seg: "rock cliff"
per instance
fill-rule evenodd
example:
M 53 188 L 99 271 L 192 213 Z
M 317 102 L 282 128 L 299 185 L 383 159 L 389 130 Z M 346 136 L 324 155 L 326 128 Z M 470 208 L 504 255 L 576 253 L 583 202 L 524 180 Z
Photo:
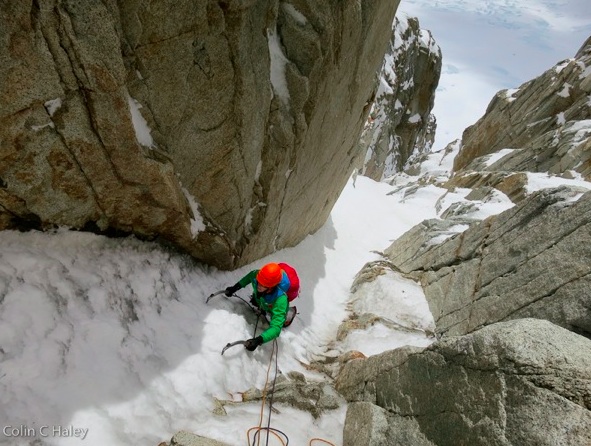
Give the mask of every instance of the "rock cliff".
M 525 83 L 517 89 L 500 91 L 492 100 L 484 116 L 476 123 L 465 130 L 462 137 L 462 146 L 454 164 L 454 171 L 460 175 L 472 170 L 497 171 L 524 171 L 574 175 L 574 171 L 587 179 L 591 179 L 591 143 L 589 95 L 591 91 L 591 41 L 587 40 L 573 58 L 562 61 L 537 78 Z M 500 153 L 492 159 L 483 156 Z
M 375 93 L 375 75 L 382 62 L 398 2 L 350 1 L 310 2 L 306 0 L 131 1 L 82 2 L 74 0 L 51 0 L 42 2 L 3 2 L 0 6 L 0 61 L 0 229 L 67 227 L 104 233 L 133 234 L 145 238 L 166 240 L 206 262 L 226 269 L 247 263 L 282 247 L 293 245 L 323 224 L 359 157 L 358 139 Z
M 507 211 L 470 226 L 466 231 L 451 237 L 439 244 L 430 242 L 439 234 L 440 226 L 433 221 L 427 221 L 411 230 L 391 245 L 384 253 L 403 272 L 411 275 L 421 282 L 439 334 L 461 335 L 495 322 L 526 317 L 543 318 L 591 338 L 591 265 L 591 193 L 565 187 L 557 189 L 544 189 Z M 448 224 L 458 224 L 453 218 Z
M 435 321 L 437 341 L 427 348 L 405 347 L 348 363 L 338 372 L 337 389 L 350 401 L 344 432 L 344 444 L 392 445 L 407 444 L 426 446 L 463 444 L 478 445 L 587 445 L 591 440 L 590 348 L 591 328 L 591 191 L 590 179 L 591 135 L 590 105 L 591 83 L 591 39 L 587 40 L 574 58 L 562 62 L 518 89 L 498 92 L 482 118 L 464 132 L 462 140 L 449 144 L 435 164 L 435 154 L 417 157 L 406 173 L 390 180 L 397 187 L 393 193 L 408 199 L 426 188 L 442 190 L 436 209 L 438 218 L 427 219 L 393 242 L 383 253 L 383 259 L 366 265 L 358 277 L 372 281 L 369 272 L 380 269 L 412 279 L 421 285 Z M 445 158 L 454 156 L 453 175 L 441 168 L 432 171 L 418 164 L 424 160 L 441 167 Z M 484 206 L 497 205 L 499 210 L 485 219 L 480 211 Z M 558 179 L 562 185 L 556 188 L 546 185 Z
M 360 171 L 364 175 L 379 181 L 403 169 L 404 165 L 411 156 L 430 151 L 436 129 L 435 118 L 431 113 L 434 104 L 435 92 L 440 78 L 442 61 L 441 51 L 430 32 L 420 28 L 419 21 L 415 18 L 397 17 L 394 24 L 394 30 L 380 76 L 380 84 L 366 124 L 360 140 L 360 144 L 366 156 Z

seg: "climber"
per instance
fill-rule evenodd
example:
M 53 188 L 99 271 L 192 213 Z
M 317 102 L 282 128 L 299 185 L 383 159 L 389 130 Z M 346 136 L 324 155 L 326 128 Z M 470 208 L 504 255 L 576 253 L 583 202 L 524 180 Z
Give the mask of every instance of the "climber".
M 258 270 L 252 270 L 235 284 L 225 289 L 225 295 L 229 297 L 249 284 L 253 286 L 253 294 L 250 301 L 258 315 L 270 315 L 269 327 L 259 335 L 246 341 L 245 348 L 250 351 L 254 351 L 257 347 L 278 337 L 284 327 L 290 324 L 297 311 L 295 306 L 290 308 L 289 303 L 299 292 L 299 280 L 293 268 L 286 264 L 268 263 Z

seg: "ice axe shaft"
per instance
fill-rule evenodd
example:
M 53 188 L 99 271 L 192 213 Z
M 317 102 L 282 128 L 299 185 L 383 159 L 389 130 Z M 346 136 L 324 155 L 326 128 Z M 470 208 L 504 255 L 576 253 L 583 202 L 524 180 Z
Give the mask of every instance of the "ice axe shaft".
M 228 343 L 222 350 L 221 354 L 223 355 L 225 351 L 231 347 L 238 345 L 242 345 L 246 344 L 247 340 L 240 340 L 230 343 Z
M 214 297 L 222 294 L 225 293 L 225 290 L 221 290 L 216 292 L 215 292 L 210 295 L 206 300 L 206 304 L 208 303 L 210 299 Z
M 253 306 L 243 298 L 236 294 L 233 294 L 230 296 L 225 295 L 225 297 L 235 297 L 239 299 L 247 305 L 255 314 L 259 315 L 260 311 L 259 309 Z M 225 294 L 225 290 L 221 290 L 211 294 L 206 300 L 206 304 L 214 297 L 223 294 Z

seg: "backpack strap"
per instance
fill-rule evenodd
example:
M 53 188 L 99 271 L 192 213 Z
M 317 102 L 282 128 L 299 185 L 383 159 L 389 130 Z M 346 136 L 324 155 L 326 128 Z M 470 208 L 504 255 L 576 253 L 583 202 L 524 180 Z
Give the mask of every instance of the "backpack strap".
M 278 265 L 285 271 L 288 277 L 290 282 L 290 286 L 287 292 L 286 292 L 289 302 L 293 301 L 294 299 L 298 297 L 300 288 L 300 283 L 299 278 L 296 271 L 293 267 L 286 263 L 279 263 Z

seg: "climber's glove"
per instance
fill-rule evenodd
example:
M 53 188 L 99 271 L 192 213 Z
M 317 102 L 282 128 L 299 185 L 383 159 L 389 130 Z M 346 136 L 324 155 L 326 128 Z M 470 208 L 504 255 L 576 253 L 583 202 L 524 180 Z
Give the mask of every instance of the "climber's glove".
M 247 350 L 252 351 L 256 350 L 256 348 L 262 344 L 263 344 L 263 339 L 261 336 L 257 336 L 257 337 L 247 340 L 244 345 Z
M 228 297 L 232 296 L 232 295 L 240 289 L 241 289 L 241 287 L 239 283 L 238 283 L 234 285 L 226 288 L 224 294 Z

